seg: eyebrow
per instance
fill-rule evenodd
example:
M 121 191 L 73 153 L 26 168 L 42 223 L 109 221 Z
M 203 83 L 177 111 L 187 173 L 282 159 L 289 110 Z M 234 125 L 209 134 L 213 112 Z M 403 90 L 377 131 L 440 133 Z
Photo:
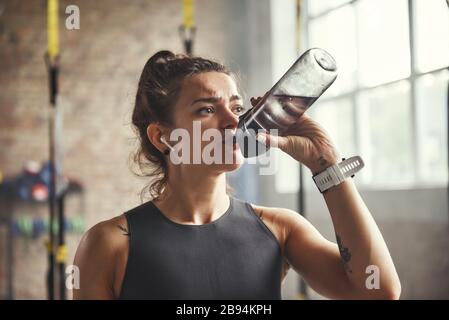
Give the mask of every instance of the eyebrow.
M 202 98 L 199 98 L 195 100 L 190 104 L 193 105 L 196 103 L 201 102 L 215 103 L 217 102 L 222 98 L 218 97 L 206 97 Z M 230 98 L 230 100 L 231 102 L 237 100 L 242 100 L 242 98 L 238 95 L 232 95 Z

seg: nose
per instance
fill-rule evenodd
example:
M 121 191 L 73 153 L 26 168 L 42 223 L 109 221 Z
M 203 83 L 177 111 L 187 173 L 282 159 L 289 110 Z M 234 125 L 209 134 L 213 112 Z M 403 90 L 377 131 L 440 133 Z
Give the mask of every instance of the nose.
M 225 109 L 220 120 L 220 128 L 225 129 L 236 129 L 239 121 L 239 116 L 232 111 L 231 109 L 227 108 L 225 108 Z

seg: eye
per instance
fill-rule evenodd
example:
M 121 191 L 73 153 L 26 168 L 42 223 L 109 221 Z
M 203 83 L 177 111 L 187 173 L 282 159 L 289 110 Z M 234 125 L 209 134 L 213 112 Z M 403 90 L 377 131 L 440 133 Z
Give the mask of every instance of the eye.
M 200 108 L 197 112 L 198 114 L 202 114 L 202 115 L 206 114 L 210 114 L 214 112 L 214 109 L 211 107 L 202 107 L 204 108 Z
M 247 110 L 242 106 L 237 106 L 234 108 L 234 112 L 237 114 L 242 114 Z

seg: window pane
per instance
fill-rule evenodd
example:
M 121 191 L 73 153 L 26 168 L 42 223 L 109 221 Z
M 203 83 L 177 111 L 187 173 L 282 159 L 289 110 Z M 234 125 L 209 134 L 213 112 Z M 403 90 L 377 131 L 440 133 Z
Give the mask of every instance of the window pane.
M 354 7 L 350 5 L 334 11 L 323 17 L 312 20 L 309 29 L 309 47 L 319 47 L 324 49 L 330 53 L 335 59 L 337 63 L 339 75 L 334 83 L 325 94 L 327 96 L 337 95 L 343 92 L 349 91 L 353 89 L 355 84 L 355 75 L 357 63 L 355 36 L 355 24 Z
M 421 174 L 424 183 L 438 183 L 443 184 L 447 183 L 448 172 L 447 167 L 447 100 L 449 76 L 449 71 L 445 70 L 436 74 L 428 74 L 421 77 L 417 80 L 417 112 L 419 124 L 420 152 L 422 156 L 421 161 Z
M 383 83 L 403 78 L 408 77 L 410 73 L 409 30 L 408 25 L 408 9 L 407 0 L 379 0 L 375 1 L 369 0 L 362 0 L 357 3 L 358 11 L 360 66 L 360 79 L 363 86 L 374 86 Z
M 358 101 L 359 118 L 361 138 L 361 154 L 366 163 L 366 168 L 361 173 L 365 183 L 377 185 L 400 185 L 412 183 L 414 179 L 412 156 L 412 138 L 410 98 L 410 87 L 408 81 L 402 81 L 396 84 L 365 91 L 360 93 Z
M 313 16 L 321 13 L 327 10 L 334 8 L 347 2 L 349 2 L 349 0 L 308 0 L 308 7 L 309 15 Z
M 415 37 L 416 43 L 415 47 L 416 57 L 416 67 L 418 71 L 423 72 L 449 66 L 449 9 L 443 0 L 423 0 L 415 1 L 414 0 L 415 10 L 415 27 L 416 33 Z

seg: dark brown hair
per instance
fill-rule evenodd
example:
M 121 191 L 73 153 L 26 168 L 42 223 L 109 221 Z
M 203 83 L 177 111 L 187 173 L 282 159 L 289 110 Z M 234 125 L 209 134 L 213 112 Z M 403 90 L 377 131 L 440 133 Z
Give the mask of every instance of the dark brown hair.
M 233 73 L 220 63 L 210 60 L 198 57 L 192 57 L 180 54 L 175 54 L 169 51 L 159 51 L 149 58 L 144 67 L 139 81 L 134 108 L 132 115 L 132 122 L 139 139 L 139 146 L 137 151 L 134 155 L 134 161 L 138 166 L 141 172 L 141 176 L 151 177 L 155 180 L 142 190 L 142 195 L 147 190 L 152 198 L 156 198 L 160 196 L 165 186 L 168 179 L 167 174 L 167 162 L 166 158 L 150 141 L 147 136 L 147 128 L 150 123 L 157 122 L 169 126 L 173 124 L 172 114 L 174 113 L 172 109 L 178 99 L 181 88 L 182 82 L 186 77 L 206 72 L 221 72 L 233 77 L 236 80 Z

